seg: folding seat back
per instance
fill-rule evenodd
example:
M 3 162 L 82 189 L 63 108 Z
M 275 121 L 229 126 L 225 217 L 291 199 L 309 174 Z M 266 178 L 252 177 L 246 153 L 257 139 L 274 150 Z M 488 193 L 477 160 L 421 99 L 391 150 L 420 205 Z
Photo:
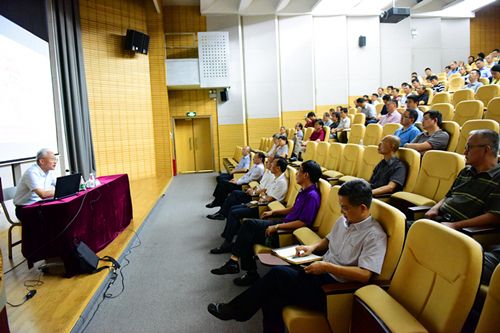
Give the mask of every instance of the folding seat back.
M 483 83 L 484 87 L 485 86 L 490 84 L 489 79 L 484 77 L 480 77 L 479 80 L 479 82 Z
M 330 127 L 328 126 L 323 126 L 323 130 L 325 131 L 325 135 L 323 141 L 323 142 L 327 142 L 329 141 L 330 133 Z
M 305 141 L 309 140 L 310 137 L 314 130 L 314 127 L 309 127 L 304 129 L 304 134 L 303 141 Z
M 254 152 L 250 152 L 250 162 L 249 169 L 253 167 L 254 163 L 254 158 L 255 154 Z
M 355 144 L 351 144 L 349 143 L 345 145 L 343 153 L 341 158 L 339 167 L 338 171 L 344 175 L 349 175 L 354 176 L 357 172 L 357 168 L 359 161 L 362 157 L 363 152 L 365 147 Z
M 360 124 L 365 125 L 366 115 L 362 113 L 356 113 L 355 115 L 354 113 L 354 118 L 352 122 L 352 125 L 356 124 Z
M 476 328 L 475 333 L 484 333 L 493 332 L 497 331 L 500 326 L 500 265 L 498 265 L 492 275 L 486 298 L 484 305 L 482 309 L 478 324 Z
M 292 139 L 288 139 L 287 142 L 288 148 L 288 152 L 287 157 L 290 157 L 294 149 L 294 141 Z
M 374 170 L 375 166 L 383 159 L 383 155 L 378 153 L 378 147 L 373 145 L 365 146 L 363 152 L 362 156 L 359 160 L 356 174 L 356 178 L 361 178 L 369 182 Z M 345 182 L 353 179 L 351 178 L 346 178 L 342 177 L 340 181 Z
M 355 124 L 351 126 L 351 129 L 349 133 L 348 131 L 348 142 L 352 144 L 359 144 L 363 139 L 365 132 L 365 126 L 362 124 Z
M 451 74 L 448 78 L 448 80 L 450 80 L 454 78 L 460 78 L 461 76 L 461 74 L 459 73 L 453 73 L 455 74 Z
M 328 156 L 328 152 L 330 145 L 330 143 L 326 142 L 320 142 L 317 144 L 316 155 L 315 160 L 319 165 L 324 167 L 325 165 L 326 160 Z
M 500 97 L 496 97 L 491 100 L 488 104 L 487 110 L 484 116 L 485 119 L 491 119 L 500 122 Z
M 328 154 L 325 161 L 324 167 L 328 170 L 338 170 L 338 169 L 340 165 L 341 156 L 343 155 L 343 150 L 345 145 L 340 143 L 334 142 L 335 143 L 330 143 L 330 146 L 328 150 Z
M 470 132 L 474 130 L 485 129 L 489 129 L 494 131 L 499 132 L 499 123 L 493 120 L 489 119 L 479 119 L 475 120 L 470 120 L 465 122 L 461 129 L 459 138 L 457 146 L 455 151 L 460 154 L 464 154 L 465 146 L 467 142 Z
M 448 91 L 451 92 L 455 92 L 463 88 L 465 84 L 465 82 L 464 78 L 460 77 L 455 77 L 448 80 Z
M 474 301 L 480 279 L 482 264 L 482 250 L 480 245 L 468 236 L 430 220 L 419 220 L 410 228 L 404 248 L 389 288 L 387 292 L 375 285 L 368 285 L 357 290 L 355 294 L 351 324 L 351 332 L 434 332 L 439 333 L 460 332 Z M 360 314 L 368 316 L 360 320 Z
M 354 116 L 356 115 L 349 113 L 348 116 L 349 117 L 351 126 L 352 126 L 354 120 Z
M 461 126 L 468 120 L 481 119 L 483 115 L 483 111 L 484 105 L 482 101 L 476 100 L 471 100 L 467 101 L 463 101 L 458 103 L 455 108 L 455 114 L 452 120 L 456 122 Z
M 350 107 L 348 110 L 348 114 L 350 114 L 354 115 L 360 112 L 359 111 L 357 108 Z
M 365 133 L 363 139 L 363 145 L 367 146 L 370 145 L 377 145 L 380 143 L 382 136 L 383 128 L 381 125 L 377 124 L 368 124 L 366 127 Z
M 318 142 L 312 141 L 308 141 L 306 144 L 305 152 L 302 155 L 303 162 L 304 161 L 311 160 L 315 160 L 316 158 L 316 154 L 317 150 Z
M 297 170 L 289 165 L 286 171 L 286 175 L 288 179 L 288 189 L 284 199 L 285 205 L 279 202 L 275 201 L 270 202 L 268 206 L 270 210 L 275 210 L 293 206 L 300 187 L 296 181 Z
M 435 104 L 442 103 L 451 103 L 451 98 L 449 93 L 447 92 L 441 92 L 434 95 L 432 100 L 430 104 L 434 107 Z
M 438 104 L 433 104 L 431 108 L 432 110 L 439 111 L 442 115 L 442 120 L 445 121 L 450 121 L 453 119 L 454 113 L 454 108 L 452 104 L 450 103 L 436 103 Z
M 416 206 L 421 206 L 426 205 L 431 206 L 442 199 L 451 187 L 458 174 L 465 166 L 465 162 L 463 156 L 453 152 L 430 150 L 424 154 L 418 177 L 416 183 L 412 192 L 397 192 L 391 195 L 391 199 L 403 200 L 411 203 Z
M 266 147 L 266 142 L 267 138 L 266 137 L 262 137 L 260 141 L 259 148 L 257 148 L 261 151 L 265 151 Z
M 384 106 L 384 104 L 382 103 L 380 103 L 376 105 L 375 108 L 376 112 L 378 116 L 380 115 L 382 110 Z
M 478 88 L 475 95 L 476 100 L 478 100 L 482 101 L 485 106 L 487 106 L 491 99 L 495 98 L 500 96 L 500 87 L 499 85 L 495 85 L 487 84 L 489 85 L 485 85 Z
M 295 128 L 287 128 L 286 133 L 288 139 L 293 139 L 293 138 L 296 133 L 296 132 Z
M 397 123 L 388 123 L 383 126 L 382 136 L 381 137 L 383 138 L 388 135 L 393 135 L 396 131 L 402 127 L 402 125 Z
M 313 231 L 314 230 L 318 230 L 321 224 L 323 223 L 325 215 L 328 209 L 327 208 L 327 201 L 331 186 L 326 180 L 322 179 L 320 179 L 316 184 L 318 187 L 321 197 L 320 207 L 317 214 L 312 226 Z
M 454 121 L 443 121 L 442 124 L 442 129 L 448 133 L 449 135 L 449 140 L 447 148 L 447 151 L 455 151 L 459 139 L 460 133 L 460 126 Z
M 407 192 L 412 192 L 413 190 L 419 173 L 420 167 L 421 156 L 416 150 L 408 148 L 399 148 L 397 153 L 397 157 L 406 165 L 407 169 L 407 175 L 403 190 Z
M 455 91 L 453 95 L 452 96 L 452 104 L 456 107 L 457 104 L 462 101 L 469 100 L 474 100 L 474 91 L 471 89 L 462 89 Z
M 266 145 L 265 152 L 267 152 L 273 147 L 274 143 L 273 139 L 272 137 L 268 137 L 266 140 Z
M 236 146 L 233 156 L 233 159 L 238 163 L 241 159 L 243 156 L 242 151 L 242 147 L 240 146 Z
M 428 87 L 425 90 L 429 97 L 428 98 L 428 102 L 429 106 L 431 101 L 432 101 L 434 94 L 434 90 L 433 92 L 432 88 Z

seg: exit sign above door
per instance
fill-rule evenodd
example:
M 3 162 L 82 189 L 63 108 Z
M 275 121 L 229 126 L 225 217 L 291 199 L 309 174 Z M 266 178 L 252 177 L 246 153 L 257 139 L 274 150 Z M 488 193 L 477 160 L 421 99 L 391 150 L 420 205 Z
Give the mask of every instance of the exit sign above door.
M 186 116 L 192 118 L 196 117 L 196 115 L 197 113 L 193 111 L 189 112 L 188 113 L 187 111 Z

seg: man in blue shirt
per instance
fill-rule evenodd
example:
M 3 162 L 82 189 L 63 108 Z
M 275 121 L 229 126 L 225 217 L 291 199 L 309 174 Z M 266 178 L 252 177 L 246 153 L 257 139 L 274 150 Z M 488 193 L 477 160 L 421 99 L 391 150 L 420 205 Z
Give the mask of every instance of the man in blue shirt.
M 401 124 L 403 127 L 397 130 L 394 134 L 395 136 L 399 137 L 400 141 L 400 147 L 403 147 L 407 143 L 411 143 L 416 136 L 421 133 L 420 131 L 414 124 L 418 117 L 418 114 L 416 110 L 408 109 L 403 114 L 401 118 Z

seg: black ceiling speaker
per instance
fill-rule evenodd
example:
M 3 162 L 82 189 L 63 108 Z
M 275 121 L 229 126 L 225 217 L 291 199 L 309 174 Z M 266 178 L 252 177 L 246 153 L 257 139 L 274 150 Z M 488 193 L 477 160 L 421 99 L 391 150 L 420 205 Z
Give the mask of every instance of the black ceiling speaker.
M 148 53 L 149 40 L 149 36 L 143 33 L 134 30 L 128 29 L 127 32 L 125 39 L 125 50 L 128 50 L 144 54 Z
M 366 46 L 366 36 L 359 36 L 359 39 L 358 43 L 359 47 L 363 47 Z

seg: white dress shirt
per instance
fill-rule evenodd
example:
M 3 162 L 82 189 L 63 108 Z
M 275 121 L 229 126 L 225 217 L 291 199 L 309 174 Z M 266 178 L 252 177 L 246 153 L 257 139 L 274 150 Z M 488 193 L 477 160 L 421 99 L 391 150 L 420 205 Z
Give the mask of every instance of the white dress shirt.
M 45 190 L 53 190 L 56 182 L 56 178 L 54 172 L 50 171 L 46 173 L 36 164 L 34 164 L 24 173 L 17 187 L 14 199 L 14 204 L 17 206 L 22 206 L 31 204 L 42 199 L 32 190 L 37 189 Z

